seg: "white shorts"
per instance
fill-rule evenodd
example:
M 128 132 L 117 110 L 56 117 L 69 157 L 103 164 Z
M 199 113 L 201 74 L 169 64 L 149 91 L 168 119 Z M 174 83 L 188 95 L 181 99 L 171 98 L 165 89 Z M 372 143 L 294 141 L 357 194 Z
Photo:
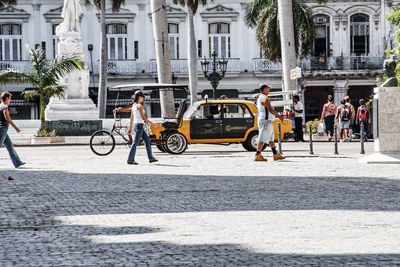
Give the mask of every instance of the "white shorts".
M 272 121 L 266 120 L 258 120 L 258 127 L 259 133 L 258 138 L 258 142 L 267 143 L 274 141 L 274 129 Z

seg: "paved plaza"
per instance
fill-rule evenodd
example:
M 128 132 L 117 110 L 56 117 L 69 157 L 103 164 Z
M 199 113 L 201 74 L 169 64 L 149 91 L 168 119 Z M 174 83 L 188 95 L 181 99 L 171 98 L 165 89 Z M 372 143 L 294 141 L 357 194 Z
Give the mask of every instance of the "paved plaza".
M 400 165 L 368 165 L 359 163 L 359 143 L 339 144 L 339 156 L 333 155 L 333 143 L 315 143 L 315 156 L 308 155 L 308 143 L 283 143 L 283 149 L 288 158 L 279 162 L 272 161 L 270 152 L 266 152 L 269 162 L 253 162 L 253 153 L 247 152 L 239 145 L 193 145 L 182 155 L 173 156 L 155 151 L 159 162 L 151 166 L 147 161 L 143 146 L 138 149 L 138 166 L 126 165 L 128 147 L 118 146 L 110 156 L 96 157 L 87 146 L 16 147 L 22 159 L 29 163 L 19 170 L 13 169 L 4 147 L 0 151 L 0 266 L 256 266 L 291 266 L 295 265 L 314 266 L 400 266 Z M 366 143 L 367 155 L 373 152 L 373 143 Z M 15 181 L 8 181 L 7 176 L 12 176 Z

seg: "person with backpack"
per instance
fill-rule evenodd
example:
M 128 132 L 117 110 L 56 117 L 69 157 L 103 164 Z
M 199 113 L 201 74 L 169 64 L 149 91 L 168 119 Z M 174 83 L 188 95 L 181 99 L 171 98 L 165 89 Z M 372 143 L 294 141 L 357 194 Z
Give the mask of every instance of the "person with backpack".
M 351 103 L 350 97 L 348 96 L 345 97 L 346 105 L 348 105 L 350 107 L 351 111 L 351 118 L 349 130 L 349 141 L 353 140 L 352 139 L 353 133 L 353 131 L 355 120 L 356 114 L 354 106 Z
M 339 121 L 340 129 L 340 140 L 341 142 L 345 141 L 348 142 L 349 140 L 349 131 L 351 120 L 352 115 L 351 114 L 351 108 L 347 105 L 346 104 L 346 100 L 342 98 L 341 102 L 341 106 L 337 109 L 336 120 Z
M 364 99 L 360 99 L 359 102 L 360 105 L 357 110 L 356 120 L 355 121 L 356 125 L 363 123 L 364 125 L 364 140 L 367 141 L 367 137 L 368 131 L 367 132 L 368 126 L 371 122 L 371 114 L 369 110 L 368 106 L 365 105 L 365 103 Z M 360 139 L 361 137 L 361 126 L 360 128 Z

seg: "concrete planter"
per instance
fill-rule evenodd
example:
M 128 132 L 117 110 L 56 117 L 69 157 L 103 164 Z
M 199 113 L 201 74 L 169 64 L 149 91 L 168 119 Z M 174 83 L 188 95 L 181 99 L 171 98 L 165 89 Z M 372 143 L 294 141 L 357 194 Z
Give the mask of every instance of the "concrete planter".
M 34 137 L 32 138 L 31 139 L 31 144 L 38 144 L 42 145 L 47 144 L 56 144 L 65 143 L 65 137 Z

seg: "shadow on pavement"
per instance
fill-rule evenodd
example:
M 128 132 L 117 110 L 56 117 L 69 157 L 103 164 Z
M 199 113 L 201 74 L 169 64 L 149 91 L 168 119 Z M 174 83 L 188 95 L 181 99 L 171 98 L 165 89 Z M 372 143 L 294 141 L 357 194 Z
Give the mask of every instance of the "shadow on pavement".
M 236 244 L 204 245 L 182 245 L 160 242 L 118 243 L 96 243 L 88 240 L 87 236 L 100 235 L 123 235 L 153 233 L 161 230 L 149 227 L 100 227 L 84 225 L 74 226 L 62 225 L 55 218 L 59 216 L 110 214 L 193 212 L 215 211 L 345 210 L 386 211 L 400 211 L 400 181 L 381 178 L 322 177 L 314 178 L 292 176 L 270 177 L 246 177 L 183 175 L 98 174 L 81 174 L 62 172 L 39 172 L 22 170 L 15 173 L 16 180 L 11 182 L 2 179 L 0 185 L 0 265 L 73 265 L 77 266 L 122 265 L 146 264 L 150 266 L 233 265 L 247 266 L 284 265 L 341 265 L 345 264 L 364 265 L 400 265 L 400 254 L 366 254 L 354 255 L 350 254 L 328 255 L 257 253 Z

